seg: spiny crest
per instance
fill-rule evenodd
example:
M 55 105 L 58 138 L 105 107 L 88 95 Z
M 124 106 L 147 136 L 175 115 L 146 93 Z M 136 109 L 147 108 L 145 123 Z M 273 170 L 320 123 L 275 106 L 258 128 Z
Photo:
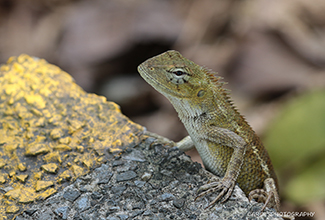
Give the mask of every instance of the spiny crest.
M 223 80 L 223 77 L 217 75 L 217 73 L 213 71 L 212 70 L 205 67 L 201 67 L 202 72 L 203 72 L 207 75 L 211 82 L 212 83 L 213 83 L 216 85 L 223 96 L 225 101 L 238 113 L 238 115 L 240 115 L 237 108 L 236 107 L 233 102 L 233 101 L 230 96 L 230 90 L 223 87 L 223 86 L 228 83 L 220 80 Z M 244 117 L 243 118 L 245 121 Z
M 223 78 L 223 77 L 217 75 L 217 73 L 213 71 L 212 70 L 205 67 L 202 67 L 201 65 L 201 71 L 207 75 L 210 81 L 219 87 L 221 87 L 225 84 L 226 84 L 225 82 L 221 81 Z
M 211 83 L 217 86 L 219 92 L 221 92 L 224 96 L 227 101 L 231 104 L 230 101 L 230 90 L 229 90 L 225 88 L 224 89 L 224 85 L 228 83 L 221 80 L 223 80 L 223 77 L 220 76 L 215 72 L 205 67 L 201 67 L 202 72 L 204 72 L 208 77 Z

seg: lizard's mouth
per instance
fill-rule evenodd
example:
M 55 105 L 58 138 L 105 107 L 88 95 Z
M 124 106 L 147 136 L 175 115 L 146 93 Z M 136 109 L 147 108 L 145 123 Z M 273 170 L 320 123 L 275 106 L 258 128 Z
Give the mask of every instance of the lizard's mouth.
M 138 66 L 138 71 L 142 77 L 146 82 L 152 86 L 158 91 L 163 94 L 167 96 L 172 95 L 176 97 L 183 98 L 188 98 L 184 95 L 183 95 L 176 90 L 176 89 L 174 90 L 170 88 L 163 83 L 159 82 L 156 77 L 153 77 L 153 76 L 149 74 L 149 71 L 147 67 L 144 67 L 142 64 Z

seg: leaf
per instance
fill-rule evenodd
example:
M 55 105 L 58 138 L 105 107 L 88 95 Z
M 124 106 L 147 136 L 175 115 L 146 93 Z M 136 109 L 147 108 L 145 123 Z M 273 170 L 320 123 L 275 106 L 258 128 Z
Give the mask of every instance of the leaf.
M 325 199 L 324 185 L 325 187 L 325 179 L 319 176 L 325 176 L 325 162 L 321 167 L 321 164 L 325 158 L 325 91 L 316 91 L 303 95 L 292 100 L 284 106 L 282 110 L 274 122 L 270 127 L 264 138 L 264 142 L 271 156 L 274 167 L 280 173 L 279 178 L 287 181 L 285 188 L 284 193 L 289 199 L 297 203 L 302 203 L 320 197 Z

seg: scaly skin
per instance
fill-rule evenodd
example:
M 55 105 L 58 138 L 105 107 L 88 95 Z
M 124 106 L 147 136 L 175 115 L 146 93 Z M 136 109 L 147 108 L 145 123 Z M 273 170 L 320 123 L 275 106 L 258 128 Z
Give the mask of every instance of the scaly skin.
M 168 51 L 144 62 L 138 68 L 140 75 L 152 86 L 158 91 L 168 98 L 178 113 L 180 119 L 190 135 L 181 141 L 176 145 L 182 150 L 187 150 L 195 146 L 204 164 L 205 168 L 216 175 L 223 177 L 221 181 L 216 182 L 212 182 L 203 186 L 199 190 L 199 197 L 215 191 L 220 191 L 217 197 L 211 202 L 209 206 L 220 200 L 223 202 L 229 198 L 234 188 L 236 181 L 250 199 L 259 198 L 258 194 L 262 194 L 265 204 L 262 210 L 267 206 L 279 210 L 279 203 L 277 179 L 269 156 L 259 138 L 245 120 L 234 107 L 229 98 L 228 93 L 223 87 L 222 78 L 209 70 L 200 66 L 185 58 L 178 51 Z

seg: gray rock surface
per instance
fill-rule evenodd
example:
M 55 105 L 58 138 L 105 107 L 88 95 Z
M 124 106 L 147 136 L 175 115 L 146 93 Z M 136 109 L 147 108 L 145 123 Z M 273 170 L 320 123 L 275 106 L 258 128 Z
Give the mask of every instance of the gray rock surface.
M 153 138 L 149 138 L 138 146 L 129 148 L 118 156 L 113 157 L 107 162 L 86 175 L 77 179 L 74 183 L 65 188 L 41 203 L 32 205 L 30 209 L 26 210 L 14 219 L 19 220 L 50 220 L 54 219 L 81 220 L 114 220 L 143 219 L 153 220 L 164 219 L 258 219 L 281 219 L 273 210 L 268 209 L 260 215 L 261 203 L 249 202 L 244 193 L 236 186 L 234 193 L 228 201 L 222 204 L 218 203 L 211 208 L 205 209 L 209 203 L 216 195 L 208 196 L 195 200 L 197 189 L 214 176 L 203 169 L 200 164 L 191 162 L 190 158 L 176 148 L 168 148 L 158 143 Z

